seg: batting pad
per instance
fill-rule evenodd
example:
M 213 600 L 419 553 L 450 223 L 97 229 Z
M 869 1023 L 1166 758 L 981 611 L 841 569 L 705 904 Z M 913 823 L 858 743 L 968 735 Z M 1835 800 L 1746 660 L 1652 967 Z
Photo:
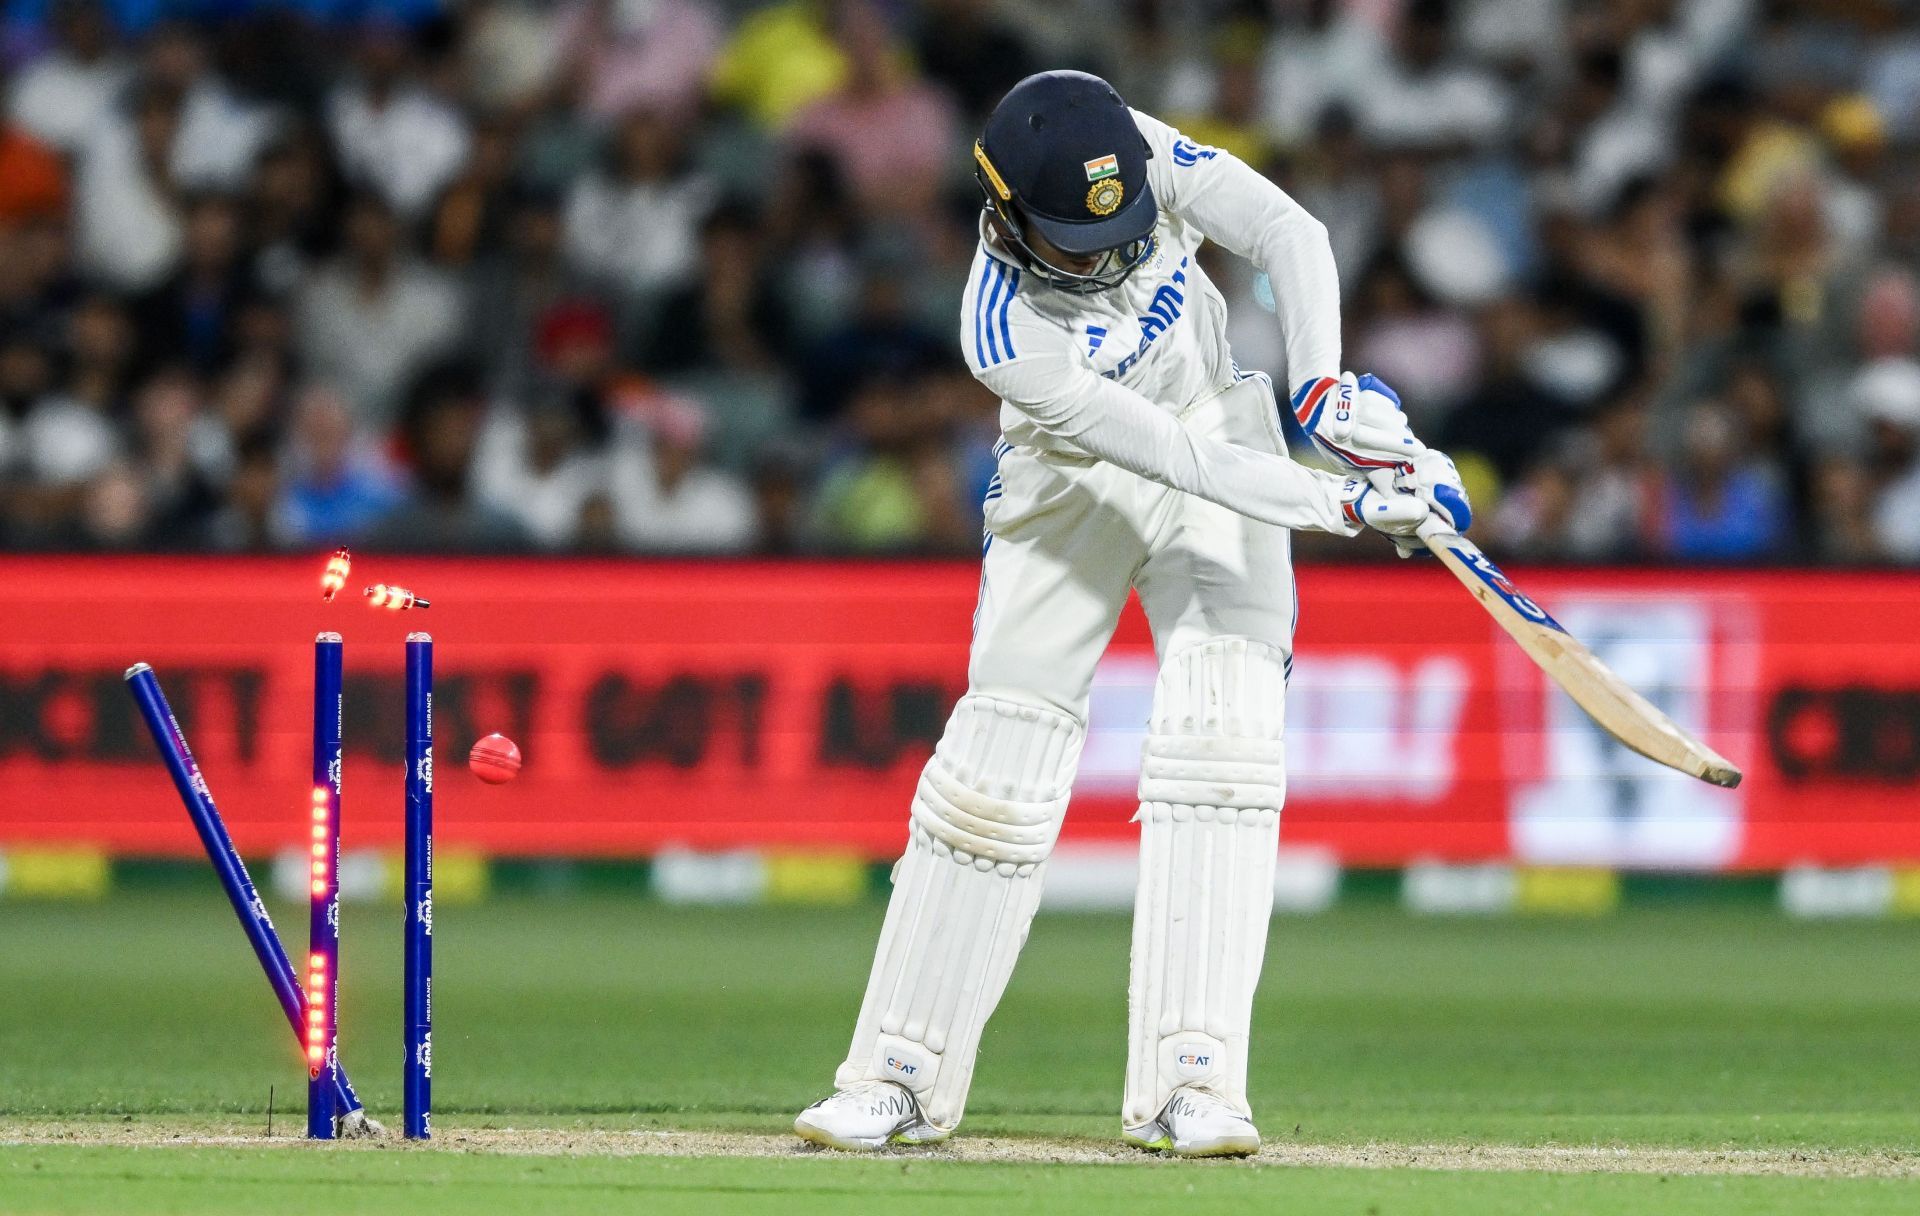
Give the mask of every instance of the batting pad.
M 1083 724 L 1051 709 L 971 695 L 961 699 L 920 779 L 913 802 L 908 848 L 894 869 L 892 896 L 848 1058 L 835 1077 L 839 1086 L 874 1078 L 896 1081 L 916 1093 L 924 1119 L 944 1131 L 957 1125 L 963 1113 L 981 1032 L 1004 991 L 1040 899 L 1044 864 L 1056 841 L 1084 738 Z
M 1201 642 L 1167 658 L 1159 676 L 1139 784 L 1141 852 L 1132 941 L 1129 1044 L 1122 1125 L 1136 1129 L 1156 1119 L 1178 1086 L 1200 1085 L 1248 1113 L 1245 1086 L 1251 1008 L 1265 949 L 1285 780 L 1282 737 L 1286 650 L 1244 637 Z

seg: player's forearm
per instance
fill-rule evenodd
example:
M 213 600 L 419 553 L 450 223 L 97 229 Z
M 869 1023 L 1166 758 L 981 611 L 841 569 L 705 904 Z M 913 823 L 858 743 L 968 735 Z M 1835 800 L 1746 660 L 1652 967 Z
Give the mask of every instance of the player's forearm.
M 1283 527 L 1351 534 L 1355 529 L 1343 516 L 1340 499 L 1341 479 L 1302 466 L 1285 457 L 1196 434 L 1171 415 L 1124 387 L 1087 372 L 1059 378 L 1023 405 L 1017 396 L 1008 399 L 1050 435 L 1087 454 L 1152 481 L 1206 499 L 1241 514 Z

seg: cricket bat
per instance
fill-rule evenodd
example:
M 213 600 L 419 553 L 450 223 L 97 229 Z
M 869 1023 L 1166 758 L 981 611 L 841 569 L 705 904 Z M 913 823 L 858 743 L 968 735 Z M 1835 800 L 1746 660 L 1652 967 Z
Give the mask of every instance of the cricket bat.
M 1422 537 L 1428 547 L 1466 587 L 1530 658 L 1603 729 L 1630 749 L 1654 761 L 1717 786 L 1737 787 L 1743 775 L 1740 769 L 1679 726 L 1626 683 L 1537 604 L 1513 586 L 1506 576 L 1476 545 L 1451 530 L 1423 530 Z

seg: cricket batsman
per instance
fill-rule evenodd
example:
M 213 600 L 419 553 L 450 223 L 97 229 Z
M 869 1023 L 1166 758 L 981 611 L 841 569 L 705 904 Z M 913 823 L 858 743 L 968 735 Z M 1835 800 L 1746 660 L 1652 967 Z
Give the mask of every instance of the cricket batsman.
M 919 780 L 869 983 L 835 1093 L 800 1112 L 794 1127 L 803 1139 L 848 1151 L 945 1140 L 961 1121 L 983 1028 L 1001 997 L 1028 933 L 1084 742 L 1090 682 L 1131 589 L 1146 608 L 1160 665 L 1139 784 L 1140 866 L 1134 914 L 1122 1131 L 1129 1144 L 1186 1156 L 1245 1155 L 1260 1147 L 1246 1093 L 1252 997 L 1263 965 L 1284 789 L 1284 697 L 1297 610 L 1288 530 L 1387 533 L 1407 553 L 1423 527 L 1465 530 L 1470 511 L 1452 462 L 1413 437 L 1392 391 L 1371 377 L 1342 373 L 1336 270 L 1324 226 L 1246 164 L 1129 108 L 1105 80 L 1062 70 L 1026 78 L 997 105 L 973 151 L 985 205 L 958 336 L 974 375 L 1003 399 L 997 473 L 987 493 L 983 565 L 968 684 Z M 1239 370 L 1225 341 L 1226 304 L 1197 259 L 1209 239 L 1269 275 L 1284 343 L 1291 416 L 1342 476 L 1293 462 L 1269 376 Z

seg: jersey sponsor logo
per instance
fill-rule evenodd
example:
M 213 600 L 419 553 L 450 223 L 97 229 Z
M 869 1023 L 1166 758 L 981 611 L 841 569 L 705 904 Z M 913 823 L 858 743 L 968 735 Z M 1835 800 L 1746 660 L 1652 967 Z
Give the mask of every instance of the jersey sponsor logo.
M 1098 351 L 1103 344 L 1108 331 L 1105 327 L 1089 324 L 1085 329 L 1090 355 Z
M 983 368 L 996 365 L 1017 357 L 1011 337 L 1008 315 L 1010 305 L 1018 289 L 1021 272 L 990 256 L 984 257 L 981 273 L 974 287 L 973 318 L 976 366 Z
M 1175 164 L 1180 167 L 1193 167 L 1203 160 L 1210 160 L 1218 156 L 1218 149 L 1198 144 L 1182 136 L 1174 144 L 1172 155 Z
M 1127 375 L 1147 353 L 1159 336 L 1168 330 L 1183 314 L 1185 297 L 1183 289 L 1186 283 L 1184 271 L 1190 259 L 1182 257 L 1179 268 L 1174 271 L 1168 282 L 1161 284 L 1149 301 L 1147 313 L 1137 318 L 1142 329 L 1142 336 L 1136 350 L 1125 357 L 1114 368 L 1100 373 L 1107 378 L 1117 380 Z
M 1503 572 L 1475 546 L 1463 539 L 1446 542 L 1451 551 L 1496 595 L 1525 618 L 1564 633 L 1565 629 L 1548 613 L 1514 586 Z

